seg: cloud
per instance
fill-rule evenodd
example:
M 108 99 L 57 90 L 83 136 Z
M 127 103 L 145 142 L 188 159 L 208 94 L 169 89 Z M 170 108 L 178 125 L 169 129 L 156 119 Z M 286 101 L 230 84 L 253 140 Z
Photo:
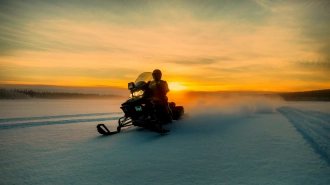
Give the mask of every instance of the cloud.
M 44 79 L 44 84 L 55 75 L 62 75 L 61 81 L 71 74 L 81 83 L 82 79 L 89 78 L 89 83 L 95 78 L 97 84 L 105 82 L 99 80 L 108 78 L 119 84 L 124 80 L 133 79 L 141 72 L 160 68 L 171 80 L 182 81 L 199 88 L 212 86 L 213 90 L 225 86 L 234 89 L 270 86 L 276 87 L 275 81 L 282 77 L 295 82 L 296 78 L 289 75 L 289 72 L 306 73 L 309 65 L 315 71 L 310 78 L 314 79 L 318 78 L 317 69 L 328 68 L 328 63 L 324 60 L 329 57 L 330 42 L 328 35 L 330 27 L 327 23 L 329 16 L 328 10 L 329 4 L 325 1 L 303 1 L 299 6 L 293 1 L 269 1 L 263 0 L 249 1 L 241 0 L 233 2 L 224 0 L 184 1 L 109 1 L 102 0 L 90 1 L 41 1 L 1 1 L 0 12 L 0 63 L 5 64 L 3 71 L 12 71 L 11 65 L 15 67 L 16 72 L 6 76 L 6 80 L 24 79 L 23 74 L 30 74 L 30 81 Z M 303 61 L 319 61 L 312 64 Z M 293 65 L 291 61 L 299 61 Z M 2 74 L 0 81 L 5 79 Z
M 330 31 L 330 27 L 328 23 L 330 19 L 330 2 L 326 0 L 317 0 L 313 1 L 307 0 L 302 0 L 298 5 L 292 1 L 293 2 L 289 1 L 283 4 L 281 9 L 281 13 L 288 21 L 287 27 L 289 26 L 296 31 L 297 37 L 295 41 L 301 45 L 301 50 L 303 50 L 307 53 L 314 53 L 313 59 L 306 59 L 311 57 L 306 55 L 304 60 L 317 60 L 320 58 L 329 58 L 330 46 L 330 39 L 329 35 Z
M 308 60 L 303 61 L 299 61 L 293 62 L 297 65 L 302 67 L 306 69 L 312 70 L 325 71 L 330 72 L 330 58 L 327 58 L 329 59 L 319 61 L 315 60 L 316 61 L 306 61 Z
M 202 57 L 200 58 L 182 59 L 170 60 L 165 62 L 167 62 L 176 64 L 185 65 L 203 65 L 216 64 L 217 62 L 226 61 L 231 61 L 232 59 L 228 57 L 211 57 L 205 58 L 207 57 Z
M 268 0 L 254 0 L 257 4 L 264 8 L 264 9 L 269 10 L 272 12 L 276 12 L 276 8 L 272 7 L 272 2 Z

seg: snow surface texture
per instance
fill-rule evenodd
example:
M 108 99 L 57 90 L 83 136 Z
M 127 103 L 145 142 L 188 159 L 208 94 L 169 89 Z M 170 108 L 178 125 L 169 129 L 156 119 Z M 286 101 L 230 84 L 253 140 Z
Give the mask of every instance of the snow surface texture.
M 330 112 L 325 107 L 330 107 L 330 103 L 304 102 L 292 104 L 273 99 L 250 97 L 231 97 L 223 99 L 212 99 L 208 101 L 201 99 L 185 104 L 187 115 L 181 120 L 164 126 L 172 131 L 167 134 L 159 134 L 135 127 L 130 127 L 123 132 L 112 136 L 100 136 L 96 130 L 96 124 L 103 123 L 112 130 L 116 129 L 118 117 L 122 116 L 119 106 L 122 101 L 104 100 L 93 101 L 89 100 L 13 100 L 0 102 L 0 184 L 282 184 L 322 184 L 326 185 L 330 184 L 329 150 L 330 143 L 329 136 L 329 122 Z
M 316 111 L 305 111 L 288 107 L 282 107 L 277 110 L 289 119 L 289 120 L 303 136 L 311 145 L 314 149 L 328 164 L 330 167 L 330 114 L 325 113 Z

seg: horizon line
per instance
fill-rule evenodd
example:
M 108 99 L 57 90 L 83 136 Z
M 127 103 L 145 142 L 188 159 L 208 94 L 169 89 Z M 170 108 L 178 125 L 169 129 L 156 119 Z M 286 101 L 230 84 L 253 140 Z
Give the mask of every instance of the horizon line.
M 207 93 L 228 92 L 238 92 L 263 93 L 277 93 L 304 92 L 315 91 L 330 90 L 330 88 L 328 89 L 311 89 L 299 91 L 281 91 L 261 90 L 171 90 L 170 92 L 188 92 Z M 0 88 L 3 86 L 29 86 L 34 87 L 32 86 L 47 87 L 54 87 L 54 88 L 58 87 L 63 88 L 83 88 L 87 89 L 100 88 L 105 88 L 121 90 L 127 90 L 127 88 L 120 87 L 114 86 L 101 85 L 97 86 L 69 86 L 61 85 L 41 84 L 12 84 L 0 83 Z M 21 88 L 19 87 L 10 87 L 13 88 Z M 29 89 L 32 90 L 34 89 Z

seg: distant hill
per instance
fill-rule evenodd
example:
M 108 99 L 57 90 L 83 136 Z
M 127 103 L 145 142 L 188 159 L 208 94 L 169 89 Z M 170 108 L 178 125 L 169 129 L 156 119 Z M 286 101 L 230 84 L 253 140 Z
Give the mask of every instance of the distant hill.
M 279 94 L 284 100 L 289 101 L 330 101 L 330 89 L 327 89 L 323 90 L 316 90 L 300 92 L 291 92 L 279 93 Z
M 101 86 L 89 87 L 69 86 L 62 86 L 50 85 L 34 84 L 30 85 L 22 84 L 1 84 L 0 82 L 0 89 L 12 90 L 16 89 L 23 90 L 31 90 L 39 92 L 58 92 L 73 93 L 94 94 L 98 94 L 103 95 L 107 94 L 118 95 L 125 95 L 126 97 L 130 94 L 127 88 L 122 88 L 111 86 Z
M 280 93 L 272 92 L 243 91 L 222 91 L 212 92 L 194 91 L 190 91 L 182 92 L 181 96 L 192 98 L 202 97 L 206 98 L 211 97 L 218 97 L 220 96 L 226 98 L 235 95 L 272 97 L 272 98 L 281 97 L 287 101 L 330 101 L 330 89 L 326 89 L 324 90 L 317 90 L 298 92 L 284 92 Z M 103 95 L 97 94 L 79 93 L 65 92 L 60 92 L 36 91 L 25 89 L 26 90 L 16 89 L 0 89 L 0 99 L 28 99 L 32 98 L 55 99 L 98 99 L 121 98 L 127 98 L 127 96 L 123 96 L 110 94 Z M 171 93 L 170 97 L 174 95 Z
M 3 89 L 0 89 L 0 99 L 28 99 L 32 98 L 30 96 L 23 93 L 16 92 Z
M 50 92 L 44 91 L 42 92 L 25 89 L 26 90 L 13 89 L 9 90 L 5 89 L 0 89 L 0 99 L 28 99 L 32 98 L 53 99 L 99 99 L 120 98 L 124 98 L 124 96 L 115 95 L 109 94 L 105 95 L 95 94 L 73 93 L 61 92 Z
M 259 97 L 261 96 L 271 98 L 278 98 L 278 97 L 282 98 L 287 101 L 330 101 L 330 89 L 325 89 L 323 90 L 317 90 L 298 92 L 282 92 L 260 91 L 217 91 L 213 92 L 199 91 L 189 91 L 184 94 L 185 97 L 196 98 L 200 97 L 207 98 L 217 97 L 228 98 L 232 96 L 244 96 Z

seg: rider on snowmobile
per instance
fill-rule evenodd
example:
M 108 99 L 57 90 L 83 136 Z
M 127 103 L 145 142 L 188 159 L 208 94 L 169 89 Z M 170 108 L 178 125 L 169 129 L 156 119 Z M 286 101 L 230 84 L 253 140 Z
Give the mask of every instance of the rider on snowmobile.
M 162 76 L 162 72 L 158 69 L 155 69 L 152 74 L 154 80 L 149 83 L 149 88 L 152 90 L 153 94 L 152 102 L 156 103 L 155 104 L 160 106 L 164 108 L 164 113 L 167 115 L 165 119 L 169 119 L 166 121 L 171 121 L 171 110 L 169 109 L 168 100 L 166 94 L 170 91 L 168 85 L 166 81 L 161 80 Z
M 153 90 L 154 96 L 164 101 L 165 99 L 167 102 L 167 98 L 166 94 L 170 91 L 168 87 L 168 85 L 166 81 L 161 80 L 162 76 L 162 72 L 160 70 L 156 69 L 155 69 L 152 74 L 154 80 L 150 82 L 149 87 L 149 88 Z

